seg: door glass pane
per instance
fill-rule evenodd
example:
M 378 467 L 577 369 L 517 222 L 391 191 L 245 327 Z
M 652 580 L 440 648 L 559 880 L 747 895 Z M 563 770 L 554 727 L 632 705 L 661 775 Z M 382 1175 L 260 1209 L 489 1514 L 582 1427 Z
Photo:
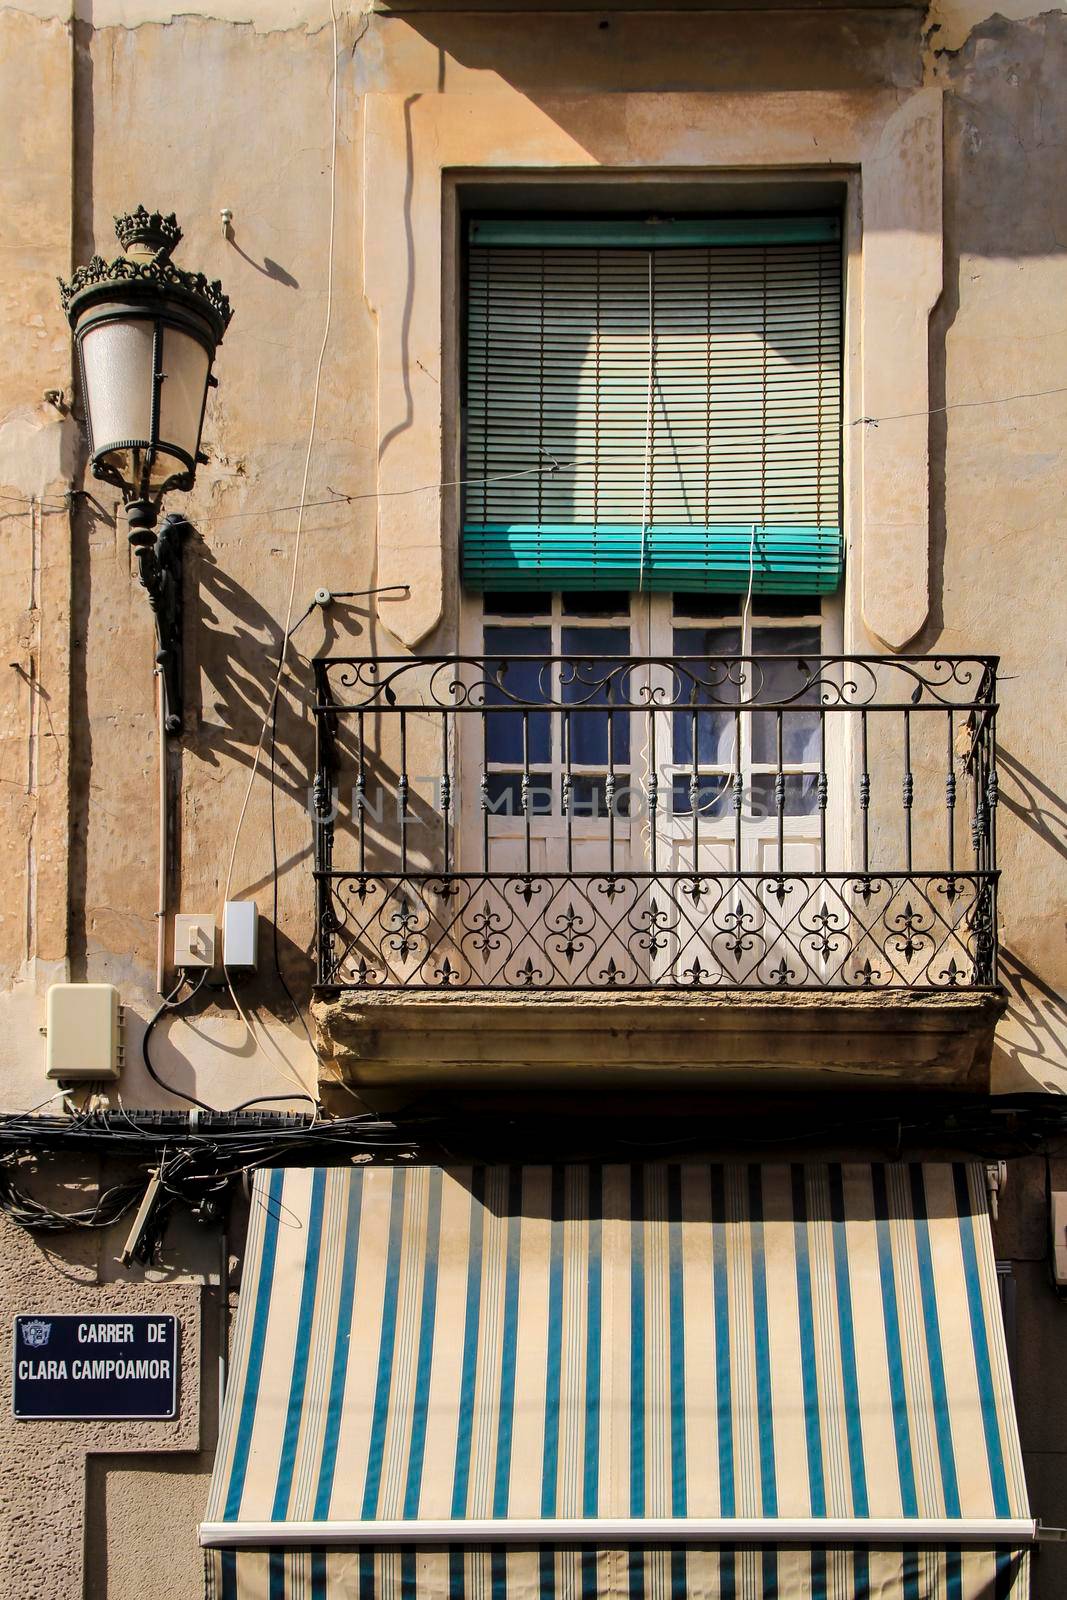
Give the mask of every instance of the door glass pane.
M 484 650 L 486 658 L 486 705 L 536 705 L 548 700 L 551 692 L 550 669 L 545 660 L 551 654 L 551 630 L 549 626 L 487 626 L 484 631 Z M 505 712 L 493 712 L 486 716 L 486 761 L 523 765 L 523 711 L 517 709 Z M 528 759 L 531 764 L 545 764 L 551 760 L 550 713 L 533 710 L 527 714 Z
M 692 697 L 695 706 L 706 704 L 713 696 L 716 703 L 736 704 L 739 696 L 737 669 L 698 661 L 686 662 L 685 674 L 679 678 L 678 693 L 683 700 Z M 697 763 L 699 767 L 729 765 L 735 760 L 735 717 L 730 711 L 697 711 L 696 719 Z M 740 628 L 675 627 L 673 631 L 673 650 L 675 655 L 690 657 L 735 656 L 740 653 Z M 693 713 L 679 710 L 673 717 L 673 758 L 676 764 L 691 766 L 693 761 Z
M 562 674 L 561 693 L 564 704 L 586 707 L 599 707 L 627 699 L 631 692 L 630 673 L 615 674 L 604 686 L 604 657 L 630 655 L 630 636 L 628 627 L 589 627 L 570 626 L 562 628 L 562 653 L 565 658 Z M 607 766 L 609 762 L 609 725 L 613 740 L 614 766 L 628 765 L 630 758 L 630 713 L 582 709 L 569 715 L 572 764 L 583 766 Z
M 630 595 L 624 591 L 564 591 L 561 596 L 563 615 L 576 615 L 585 617 L 626 616 L 630 611 Z
M 784 815 L 788 817 L 810 816 L 816 814 L 818 809 L 818 776 L 814 773 L 784 775 Z M 751 815 L 756 819 L 777 817 L 774 789 L 776 775 L 769 773 L 757 773 L 751 777 Z
M 483 597 L 483 611 L 488 616 L 550 617 L 552 609 L 551 595 L 521 591 L 486 591 Z
M 682 619 L 694 618 L 727 620 L 738 617 L 743 609 L 744 595 L 710 593 L 706 594 L 677 593 L 672 597 L 674 617 Z
M 611 813 L 618 819 L 629 818 L 632 810 L 632 790 L 626 773 L 615 789 L 609 813 L 605 778 L 586 774 L 574 774 L 571 784 L 571 814 L 575 817 L 606 819 Z
M 522 773 L 493 771 L 486 775 L 488 808 L 491 815 L 505 817 L 522 817 Z M 552 809 L 551 775 L 543 772 L 530 773 L 528 795 L 529 816 L 538 816 L 550 814 Z
M 752 631 L 752 655 L 763 658 L 759 664 L 762 675 L 758 682 L 758 698 L 764 701 L 785 701 L 788 707 L 782 718 L 782 757 L 786 764 L 819 764 L 819 719 L 816 713 L 791 708 L 818 704 L 818 684 L 805 687 L 809 679 L 817 677 L 817 660 L 821 650 L 821 633 L 818 625 L 763 628 L 755 626 Z M 753 759 L 759 763 L 775 763 L 777 759 L 775 713 L 757 711 L 753 716 Z M 800 665 L 791 656 L 804 658 Z
M 731 774 L 726 773 L 719 775 L 699 774 L 695 808 L 701 818 L 720 819 L 732 815 L 733 793 L 733 780 Z M 691 815 L 694 809 L 689 776 L 677 773 L 672 780 L 672 803 L 674 815 Z

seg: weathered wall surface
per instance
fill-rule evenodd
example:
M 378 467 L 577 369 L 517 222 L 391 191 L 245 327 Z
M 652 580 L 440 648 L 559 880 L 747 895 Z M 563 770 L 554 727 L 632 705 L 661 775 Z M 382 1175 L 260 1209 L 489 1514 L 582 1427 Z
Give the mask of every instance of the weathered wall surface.
M 1062 717 L 1064 646 L 1061 557 L 1057 553 L 1065 471 L 1067 328 L 1059 307 L 1067 274 L 1067 203 L 1064 186 L 1067 146 L 1063 94 L 1067 15 L 1057 10 L 1021 20 L 976 18 L 965 40 L 947 24 L 929 37 L 935 52 L 944 32 L 959 40 L 956 51 L 934 55 L 930 71 L 946 87 L 945 294 L 932 328 L 932 355 L 943 393 L 933 403 L 957 408 L 931 422 L 936 519 L 931 552 L 940 602 L 920 643 L 926 648 L 991 650 L 1002 654 L 999 859 L 1003 872 L 1000 918 L 1004 952 L 1002 976 L 1013 1001 L 1000 1031 L 994 1070 L 998 1087 L 1064 1089 L 1067 1056 L 1065 886 L 1067 764 L 1058 730 Z M 968 404 L 1001 396 L 1033 396 L 1006 404 Z
M 135 1592 L 129 1587 L 87 1582 L 85 1551 L 128 1540 L 131 1568 L 153 1564 L 155 1577 L 140 1591 L 145 1597 L 196 1593 L 195 1588 L 175 1589 L 172 1581 L 195 1564 L 196 1471 L 203 1473 L 202 1426 L 209 1430 L 204 1443 L 213 1444 L 210 1403 L 215 1341 L 201 1349 L 201 1290 L 193 1284 L 161 1281 L 100 1282 L 99 1235 L 73 1248 L 65 1238 L 57 1252 L 42 1248 L 5 1218 L 0 1223 L 0 1320 L 5 1332 L 5 1359 L 0 1365 L 0 1411 L 5 1419 L 0 1480 L 0 1596 L 47 1596 L 62 1600 Z M 14 1316 L 27 1310 L 57 1313 L 165 1312 L 177 1315 L 180 1326 L 179 1411 L 174 1421 L 12 1421 L 10 1334 Z M 143 1530 L 159 1522 L 162 1510 L 184 1504 L 191 1516 L 172 1525 L 170 1539 L 175 1559 L 160 1560 L 160 1544 L 145 1546 Z M 126 1469 L 132 1489 L 107 1501 L 103 1489 L 112 1471 Z M 158 1474 L 172 1475 L 168 1458 L 174 1451 L 180 1482 L 160 1503 Z M 144 1469 L 151 1460 L 157 1477 Z M 122 1240 L 108 1240 L 116 1250 Z M 181 1496 L 183 1483 L 192 1494 Z M 97 1458 L 89 1473 L 88 1458 Z
M 197 531 L 187 564 L 186 731 L 170 756 L 177 807 L 170 907 L 209 912 L 221 902 L 293 583 L 295 619 L 321 584 L 342 591 L 410 581 L 409 606 L 354 600 L 301 624 L 279 713 L 276 797 L 279 959 L 296 995 L 306 998 L 313 928 L 307 795 L 312 750 L 306 658 L 321 649 L 388 654 L 409 638 L 443 649 L 455 640 L 455 588 L 440 546 L 455 504 L 414 495 L 377 510 L 372 494 L 444 476 L 448 450 L 413 441 L 412 419 L 440 409 L 450 381 L 440 344 L 413 353 L 407 343 L 429 265 L 412 245 L 440 236 L 441 212 L 413 211 L 419 129 L 455 139 L 478 119 L 493 129 L 497 164 L 597 167 L 655 159 L 714 166 L 727 95 L 761 96 L 757 119 L 770 131 L 803 123 L 805 102 L 943 94 L 942 290 L 929 330 L 930 421 L 885 422 L 855 448 L 885 454 L 904 436 L 930 448 L 928 616 L 914 648 L 1002 654 L 1000 858 L 1008 1015 L 997 1033 L 996 1087 L 1067 1089 L 1062 603 L 1055 594 L 1064 499 L 1067 344 L 1067 16 L 1063 9 L 937 0 L 929 11 L 506 14 L 425 12 L 402 18 L 345 10 L 337 19 L 338 116 L 332 306 L 295 584 L 296 516 L 328 302 L 333 32 L 328 4 L 226 0 L 200 16 L 144 0 L 109 0 L 68 13 L 45 3 L 0 10 L 0 102 L 3 106 L 0 416 L 0 1104 L 25 1108 L 48 1097 L 40 1033 L 46 984 L 63 974 L 118 983 L 131 1018 L 124 1102 L 159 1103 L 137 1060 L 138 1032 L 156 1004 L 156 747 L 149 611 L 132 572 L 116 494 L 95 483 L 67 509 L 80 464 L 68 336 L 53 282 L 94 250 L 114 254 L 111 216 L 140 201 L 176 211 L 187 235 L 178 258 L 221 278 L 237 310 L 219 359 L 205 437 L 210 459 L 185 507 Z M 42 1473 L 39 1431 L 16 1430 L 14 1468 L 1 1475 L 9 1535 L 0 1593 L 173 1595 L 196 1566 L 186 1546 L 174 1571 L 146 1559 L 166 1497 L 187 1531 L 203 1486 L 203 1430 L 186 1406 L 177 1430 L 92 1436 L 46 1424 L 58 1467 Z M 254 1034 L 220 993 L 155 1042 L 163 1075 L 216 1104 L 291 1091 L 316 1065 L 274 977 L 267 928 L 261 978 L 239 994 Z M 1031 1194 L 1025 1230 L 1003 1253 L 1018 1258 L 1020 1411 L 1036 1510 L 1065 1523 L 1062 1427 L 1045 1379 L 1060 1368 L 1064 1313 L 1043 1282 L 1040 1204 Z M 195 1297 L 206 1272 L 190 1254 L 164 1291 L 117 1283 L 114 1265 L 64 1248 L 55 1266 L 17 1233 L 1 1257 L 13 1308 L 137 1295 Z M 271 912 L 270 785 L 255 784 L 235 857 L 231 888 Z M 849 604 L 854 646 L 879 648 L 864 630 L 859 578 L 873 549 L 854 545 Z M 383 342 L 380 284 L 398 301 L 401 343 Z M 812 125 L 810 162 L 817 168 L 841 127 Z M 1039 1567 L 1039 1594 L 1062 1593 L 1064 1578 L 1047 1555 Z M 82 1502 L 94 1519 L 82 1578 Z M 367 126 L 392 140 L 381 163 Z M 392 256 L 380 242 L 399 233 L 408 247 Z M 223 236 L 220 208 L 234 210 L 232 238 Z
M 1041 613 L 1058 545 L 1063 397 L 970 407 L 970 401 L 1054 389 L 1063 361 L 1059 69 L 1064 13 L 1007 19 L 952 5 L 933 10 L 763 14 L 575 15 L 509 13 L 506 27 L 479 13 L 340 16 L 334 296 L 292 616 L 320 585 L 349 590 L 415 578 L 408 603 L 354 601 L 304 621 L 294 640 L 292 688 L 279 707 L 276 798 L 280 959 L 293 987 L 306 996 L 312 930 L 307 795 L 311 738 L 305 658 L 322 646 L 361 653 L 396 648 L 396 636 L 447 647 L 454 635 L 453 500 L 424 495 L 319 503 L 433 480 L 453 463 L 416 425 L 449 388 L 441 350 L 410 345 L 439 258 L 438 213 L 427 214 L 418 132 L 440 102 L 450 139 L 482 114 L 494 130 L 494 162 L 574 166 L 722 163 L 727 92 L 753 96 L 773 160 L 774 130 L 847 97 L 944 91 L 943 292 L 930 326 L 929 403 L 964 408 L 866 429 L 859 455 L 895 463 L 930 447 L 929 597 L 897 605 L 923 557 L 909 554 L 902 584 L 892 575 L 915 525 L 890 518 L 853 541 L 852 643 L 879 646 L 863 628 L 871 572 L 892 601 L 874 610 L 903 641 L 909 616 L 929 619 L 915 646 L 1003 653 L 1002 928 L 1013 1008 L 999 1035 L 996 1086 L 1064 1085 L 1063 813 L 1053 725 L 1059 649 Z M 9 887 L 0 914 L 4 1088 L 14 1105 L 41 1099 L 41 994 L 56 971 L 118 982 L 130 1009 L 129 1099 L 150 1094 L 137 1063 L 138 1030 L 154 1003 L 156 751 L 149 614 L 133 576 L 115 494 L 95 484 L 67 515 L 78 428 L 42 398 L 52 388 L 72 399 L 69 347 L 52 280 L 95 248 L 112 253 L 110 216 L 140 197 L 178 211 L 187 235 L 180 257 L 221 277 L 238 310 L 221 353 L 206 433 L 211 459 L 187 505 L 197 531 L 189 556 L 185 735 L 171 757 L 171 782 L 181 795 L 172 838 L 171 908 L 209 912 L 219 903 L 269 692 L 293 570 L 298 497 L 327 298 L 333 41 L 328 9 L 299 15 L 283 4 L 246 14 L 173 17 L 154 5 L 94 9 L 93 19 L 4 11 L 18 156 L 2 173 L 12 249 L 3 256 L 3 300 L 15 329 L 0 375 L 0 463 L 5 484 L 5 638 L 2 790 Z M 222 1102 L 286 1088 L 315 1065 L 276 981 L 266 974 L 240 997 L 260 1031 L 257 1045 L 225 996 L 157 1044 L 164 1069 Z M 231 880 L 270 913 L 269 783 L 254 785 Z M 833 156 L 837 114 L 811 131 L 811 162 Z M 437 260 L 390 255 L 398 236 L 438 251 Z M 380 284 L 391 284 L 402 339 L 383 323 Z M 888 354 L 862 374 L 868 388 L 900 365 Z M 232 237 L 223 237 L 220 207 L 234 209 Z M 650 118 L 637 93 L 651 91 L 660 109 Z M 907 283 L 907 249 L 889 276 Z

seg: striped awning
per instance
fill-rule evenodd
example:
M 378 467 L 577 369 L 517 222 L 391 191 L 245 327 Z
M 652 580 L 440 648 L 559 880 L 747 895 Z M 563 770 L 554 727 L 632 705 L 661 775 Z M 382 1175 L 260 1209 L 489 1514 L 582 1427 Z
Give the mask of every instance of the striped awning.
M 1026 1595 L 1029 1519 L 1010 1390 L 981 1168 L 964 1164 L 736 1166 L 685 1164 L 554 1167 L 279 1169 L 257 1175 L 230 1382 L 202 1543 L 208 1546 L 210 1595 L 329 1597 L 703 1595 L 712 1600 L 792 1599 L 989 1600 Z

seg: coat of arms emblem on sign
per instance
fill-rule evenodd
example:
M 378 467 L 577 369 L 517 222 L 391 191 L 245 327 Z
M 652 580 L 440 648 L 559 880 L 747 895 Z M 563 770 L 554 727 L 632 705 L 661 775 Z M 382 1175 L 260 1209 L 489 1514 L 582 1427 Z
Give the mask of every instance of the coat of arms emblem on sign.
M 37 1317 L 22 1324 L 22 1336 L 26 1345 L 32 1348 L 42 1348 L 48 1344 L 51 1331 L 51 1322 Z

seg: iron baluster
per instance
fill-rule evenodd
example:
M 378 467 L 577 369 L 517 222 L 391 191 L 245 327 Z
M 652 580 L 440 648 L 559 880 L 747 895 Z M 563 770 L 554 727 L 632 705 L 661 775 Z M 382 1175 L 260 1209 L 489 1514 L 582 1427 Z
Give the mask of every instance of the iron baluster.
M 357 822 L 358 855 L 360 871 L 366 872 L 366 750 L 364 713 L 360 711 L 357 718 L 358 762 L 354 799 Z
M 995 872 L 997 863 L 996 834 L 997 810 L 999 799 L 999 781 L 997 765 L 995 722 L 991 718 L 989 725 L 989 763 L 986 787 L 986 798 L 988 817 L 988 853 L 986 865 L 988 871 Z
M 400 770 L 397 789 L 400 837 L 400 848 L 401 870 L 406 874 L 408 865 L 408 814 L 409 780 L 407 764 L 407 712 L 400 711 Z
M 742 819 L 744 786 L 743 782 L 741 741 L 742 735 L 742 716 L 739 708 L 734 714 L 734 771 L 732 783 L 733 794 L 732 799 L 734 815 L 735 851 L 735 870 L 739 873 L 743 870 L 742 847 Z
M 986 835 L 986 819 L 985 796 L 986 781 L 985 766 L 985 726 L 983 722 L 972 744 L 971 766 L 972 818 L 972 844 L 976 871 L 982 871 L 984 866 L 984 843 Z
M 826 715 L 824 710 L 819 710 L 820 768 L 818 778 L 818 801 L 820 849 L 820 869 L 824 874 L 827 869 L 827 817 L 828 795 L 828 776 L 826 766 Z
M 776 713 L 776 770 L 774 784 L 774 791 L 777 825 L 777 844 L 778 874 L 780 881 L 784 874 L 785 836 L 784 823 L 785 801 L 785 778 L 783 768 L 783 712 L 780 708 Z
M 564 714 L 564 758 L 565 764 L 562 782 L 562 806 L 566 836 L 567 873 L 573 872 L 573 782 L 572 759 L 572 714 L 568 709 Z
M 605 778 L 605 800 L 608 822 L 608 850 L 609 872 L 614 873 L 616 861 L 615 773 L 614 711 L 608 710 L 607 744 L 608 768 Z
M 691 821 L 692 845 L 692 857 L 694 873 L 699 871 L 699 835 L 700 783 L 698 773 L 698 742 L 699 732 L 698 713 L 695 708 L 690 712 L 691 730 L 691 768 L 688 785 Z
M 903 726 L 904 766 L 902 786 L 902 801 L 904 813 L 905 847 L 906 868 L 909 873 L 913 870 L 913 855 L 912 811 L 914 788 L 914 781 L 911 763 L 911 740 L 910 711 L 906 708 L 903 713 Z
M 482 759 L 479 782 L 479 800 L 481 816 L 482 848 L 482 870 L 487 873 L 490 867 L 489 856 L 489 780 L 487 767 L 488 757 L 488 714 L 482 709 L 479 717 L 481 721 Z
M 862 843 L 862 869 L 865 880 L 868 876 L 870 867 L 869 840 L 870 773 L 868 766 L 868 726 L 866 709 L 860 712 L 861 730 L 861 770 L 859 788 L 859 800 L 861 811 Z
M 531 872 L 532 859 L 530 800 L 529 728 L 529 711 L 524 709 L 522 713 L 522 754 L 523 766 L 520 789 L 520 802 L 524 823 L 524 849 L 525 871 L 528 878 Z
M 332 908 L 333 883 L 334 805 L 335 772 L 334 725 L 328 710 L 323 709 L 316 718 L 316 766 L 313 790 L 313 835 L 316 893 L 317 980 L 320 985 L 332 984 L 334 976 L 335 921 Z M 317 700 L 325 709 L 332 701 L 327 665 L 322 662 L 315 662 Z
M 947 746 L 945 796 L 947 827 L 947 852 L 949 877 L 951 882 L 955 869 L 955 811 L 957 796 L 957 783 L 955 771 L 954 726 L 953 713 L 950 709 L 947 714 Z
M 657 872 L 659 785 L 656 740 L 656 711 L 650 707 L 648 711 L 649 725 L 649 760 L 648 793 L 650 864 L 653 875 Z
M 443 868 L 447 875 L 451 870 L 451 824 L 452 790 L 450 771 L 450 759 L 448 729 L 448 715 L 446 711 L 441 717 L 441 782 L 440 789 L 442 822 Z

